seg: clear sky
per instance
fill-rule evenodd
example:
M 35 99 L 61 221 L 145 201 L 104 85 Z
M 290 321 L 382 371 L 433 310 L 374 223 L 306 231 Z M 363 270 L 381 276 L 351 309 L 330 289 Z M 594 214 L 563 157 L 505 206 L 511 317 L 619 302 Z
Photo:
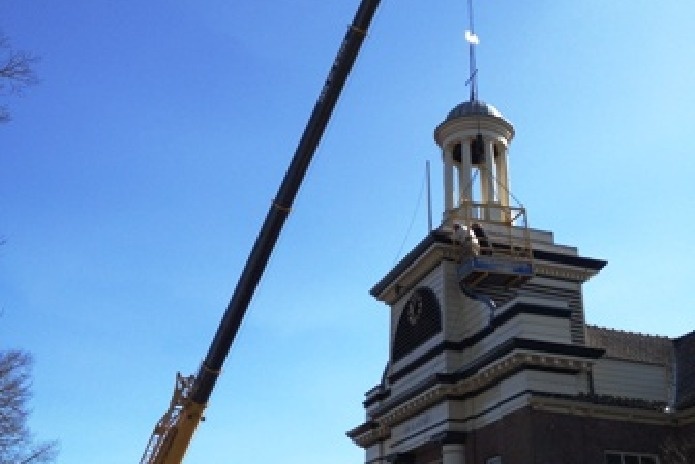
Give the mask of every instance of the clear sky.
M 15 121 L 0 127 L 0 233 L 7 241 L 0 251 L 0 348 L 19 347 L 32 351 L 36 358 L 32 425 L 38 436 L 62 441 L 61 463 L 137 463 L 155 423 L 168 406 L 176 372 L 194 373 L 207 348 L 357 4 L 357 0 L 70 1 L 0 0 L 0 28 L 18 45 L 43 57 L 37 69 L 43 83 L 8 103 Z M 388 310 L 366 293 L 426 232 L 426 206 L 422 191 L 425 160 L 432 161 L 435 223 L 442 217 L 441 161 L 431 133 L 453 106 L 467 98 L 466 0 L 384 0 L 212 397 L 209 411 L 190 448 L 187 463 L 266 462 L 347 464 L 363 462 L 363 454 L 343 433 L 363 421 L 362 394 L 378 383 L 388 355 Z M 694 208 L 695 3 L 690 0 L 476 1 L 480 98 L 498 107 L 517 129 L 510 154 L 512 192 L 527 208 L 531 227 L 553 231 L 557 242 L 578 247 L 581 255 L 608 260 L 608 266 L 585 286 L 584 301 L 588 323 L 674 337 L 695 329 L 692 287 Z

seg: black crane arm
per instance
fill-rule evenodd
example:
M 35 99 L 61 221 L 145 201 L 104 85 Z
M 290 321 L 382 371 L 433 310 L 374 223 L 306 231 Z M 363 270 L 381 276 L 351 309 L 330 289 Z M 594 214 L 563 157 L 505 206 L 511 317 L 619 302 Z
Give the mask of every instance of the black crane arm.
M 230 302 L 224 314 L 206 357 L 196 378 L 192 399 L 199 403 L 207 403 L 225 358 L 228 354 L 257 285 L 265 270 L 268 261 L 309 166 L 311 160 L 324 132 L 363 41 L 379 0 L 362 0 L 351 26 L 348 28 L 330 72 L 312 112 L 289 167 L 282 181 L 251 251 Z
M 255 290 L 264 272 L 271 254 L 306 173 L 311 160 L 324 133 L 337 101 L 355 61 L 380 0 L 361 0 L 355 16 L 344 37 L 325 83 L 317 100 L 295 152 L 250 253 L 229 304 L 226 309 L 207 353 L 196 376 L 186 379 L 179 375 L 173 399 L 169 410 L 157 425 L 143 457 L 141 463 L 180 464 L 210 397 L 224 362 L 230 350 Z

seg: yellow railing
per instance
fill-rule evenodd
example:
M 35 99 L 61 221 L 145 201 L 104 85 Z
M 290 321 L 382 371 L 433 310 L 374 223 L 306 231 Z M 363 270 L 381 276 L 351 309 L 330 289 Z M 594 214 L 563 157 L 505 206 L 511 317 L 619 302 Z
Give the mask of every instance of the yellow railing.
M 473 240 L 472 253 L 486 255 L 523 260 L 529 260 L 533 258 L 530 234 L 528 227 L 526 213 L 524 207 L 516 207 L 462 200 L 457 208 L 447 211 L 444 223 L 452 228 L 454 224 L 458 224 L 467 230 L 472 231 L 479 227 L 478 233 L 472 233 L 477 237 Z M 479 235 L 481 229 L 483 236 Z

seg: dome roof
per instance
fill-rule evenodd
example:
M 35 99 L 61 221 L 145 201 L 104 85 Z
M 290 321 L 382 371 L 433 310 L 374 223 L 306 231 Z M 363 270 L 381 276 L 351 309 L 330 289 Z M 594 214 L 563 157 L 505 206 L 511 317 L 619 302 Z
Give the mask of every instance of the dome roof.
M 447 122 L 461 117 L 472 116 L 489 116 L 501 119 L 508 122 L 497 108 L 484 102 L 476 100 L 477 101 L 466 101 L 459 104 L 450 111 L 444 122 Z
M 448 114 L 445 120 L 438 125 L 434 131 L 434 138 L 436 143 L 440 146 L 457 133 L 463 134 L 468 137 L 474 132 L 487 132 L 489 136 L 501 137 L 510 142 L 514 136 L 514 128 L 510 121 L 507 120 L 498 109 L 491 105 L 479 100 L 465 101 L 455 106 Z

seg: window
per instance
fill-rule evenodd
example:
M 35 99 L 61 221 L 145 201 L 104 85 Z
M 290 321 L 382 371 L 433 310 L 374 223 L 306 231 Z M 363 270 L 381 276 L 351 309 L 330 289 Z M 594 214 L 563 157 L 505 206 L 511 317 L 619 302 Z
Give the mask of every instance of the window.
M 658 456 L 646 454 L 611 451 L 607 451 L 605 454 L 605 464 L 659 464 Z

